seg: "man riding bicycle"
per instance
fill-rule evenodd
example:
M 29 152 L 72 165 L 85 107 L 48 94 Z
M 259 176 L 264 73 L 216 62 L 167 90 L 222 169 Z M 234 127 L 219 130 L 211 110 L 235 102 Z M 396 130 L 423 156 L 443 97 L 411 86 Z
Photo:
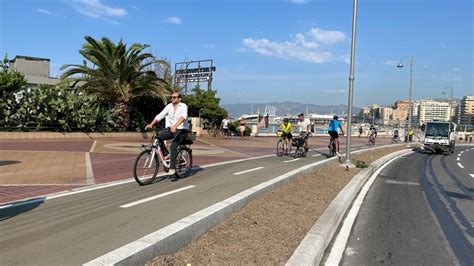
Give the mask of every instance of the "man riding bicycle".
M 299 122 L 298 120 L 297 126 L 298 124 L 299 132 L 300 136 L 304 139 L 305 143 L 306 146 L 305 151 L 308 151 L 308 140 L 310 129 L 310 123 L 309 119 L 305 119 L 304 117 L 304 113 L 300 113 L 298 116 Z
M 398 129 L 395 129 L 393 133 L 393 138 L 394 140 L 398 140 L 399 138 L 399 133 Z
M 369 129 L 369 140 L 372 140 L 375 144 L 375 139 L 377 135 L 377 132 L 374 126 L 372 124 Z
M 280 128 L 282 132 L 282 137 L 285 138 L 286 149 L 288 150 L 289 144 L 290 146 L 290 141 L 292 138 L 292 133 L 291 135 L 292 129 L 292 124 L 290 123 L 288 118 L 284 118 L 283 121 L 283 122 L 280 126 Z
M 153 120 L 153 121 L 144 128 L 150 129 L 157 123 L 166 117 L 167 126 L 170 125 L 170 130 L 161 132 L 159 136 L 162 140 L 169 139 L 173 139 L 170 148 L 171 157 L 170 162 L 170 168 L 168 172 L 168 175 L 172 176 L 176 173 L 175 169 L 179 143 L 183 135 L 187 133 L 189 128 L 189 124 L 187 119 L 188 115 L 188 106 L 181 102 L 181 95 L 179 92 L 175 92 L 170 96 L 171 101 Z
M 339 156 L 341 156 L 339 148 L 339 142 L 338 138 L 339 134 L 338 133 L 338 129 L 342 130 L 341 131 L 341 136 L 344 135 L 344 132 L 341 124 L 339 120 L 338 122 L 338 116 L 336 115 L 334 115 L 332 120 L 330 121 L 329 125 L 328 132 L 331 138 L 330 137 L 330 142 L 334 141 L 336 144 L 336 150 L 337 148 L 336 154 Z M 331 145 L 329 145 L 329 148 L 331 148 Z

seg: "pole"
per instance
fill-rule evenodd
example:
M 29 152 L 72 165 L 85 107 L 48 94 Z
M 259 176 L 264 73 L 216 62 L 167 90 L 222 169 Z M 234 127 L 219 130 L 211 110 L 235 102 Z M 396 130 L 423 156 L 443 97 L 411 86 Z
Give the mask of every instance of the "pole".
M 412 104 L 411 100 L 412 92 L 413 71 L 413 56 L 410 56 L 410 72 L 409 89 L 409 112 L 408 125 L 409 131 L 412 127 Z
M 345 162 L 347 166 L 351 164 L 350 154 L 351 142 L 351 131 L 352 115 L 353 93 L 354 83 L 355 75 L 354 77 L 355 60 L 355 56 L 356 34 L 357 10 L 357 0 L 353 0 L 353 13 L 352 28 L 351 51 L 350 66 L 349 85 L 348 108 L 347 130 L 346 151 L 346 160 Z

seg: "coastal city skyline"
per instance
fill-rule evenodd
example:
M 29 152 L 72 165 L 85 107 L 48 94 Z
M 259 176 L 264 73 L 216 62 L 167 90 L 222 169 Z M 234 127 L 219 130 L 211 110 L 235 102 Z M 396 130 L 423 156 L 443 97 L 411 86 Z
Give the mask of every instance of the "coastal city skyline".
M 150 2 L 90 0 L 52 1 L 7 1 L 1 1 L 1 52 L 11 58 L 20 55 L 51 59 L 51 76 L 61 75 L 60 65 L 83 62 L 79 51 L 86 34 L 98 38 L 107 37 L 115 41 L 122 40 L 130 45 L 135 42 L 151 44 L 151 52 L 174 63 L 186 60 L 213 59 L 217 67 L 212 88 L 217 90 L 222 104 L 249 103 L 262 99 L 266 102 L 292 101 L 305 103 L 334 105 L 347 104 L 352 2 L 348 1 L 262 1 L 219 3 L 208 1 L 195 5 L 188 1 L 162 1 L 159 6 Z M 402 61 L 404 68 L 395 68 L 402 58 L 409 55 L 414 57 L 413 86 L 413 100 L 447 97 L 446 92 L 453 88 L 453 96 L 459 99 L 466 95 L 472 95 L 472 2 L 466 0 L 434 1 L 428 6 L 425 1 L 364 1 L 360 3 L 357 36 L 354 105 L 361 107 L 377 103 L 388 106 L 398 99 L 408 99 L 409 62 L 406 57 Z M 20 12 L 29 16 L 27 21 L 14 15 Z

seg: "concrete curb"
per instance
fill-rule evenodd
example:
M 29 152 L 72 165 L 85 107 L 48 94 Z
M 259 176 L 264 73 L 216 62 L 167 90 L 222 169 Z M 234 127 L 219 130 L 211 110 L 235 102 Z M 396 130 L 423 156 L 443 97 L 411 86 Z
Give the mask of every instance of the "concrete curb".
M 200 236 L 232 214 L 242 209 L 248 202 L 262 194 L 273 189 L 280 187 L 294 179 L 300 175 L 314 171 L 314 169 L 322 165 L 326 165 L 338 159 L 337 157 L 328 159 L 309 164 L 284 174 L 239 193 L 227 199 L 195 213 L 163 228 L 95 259 L 84 264 L 85 265 L 132 265 L 143 264 L 157 256 L 174 252 Z M 376 147 L 353 152 L 357 153 L 375 149 L 397 146 L 399 144 Z
M 355 176 L 351 180 L 337 195 L 309 231 L 303 240 L 287 262 L 286 265 L 290 266 L 295 265 L 319 265 L 327 247 L 331 241 L 345 214 L 362 187 L 374 172 L 388 161 L 398 156 L 410 153 L 412 150 L 402 150 L 387 155 L 375 161 L 365 170 L 360 172 Z

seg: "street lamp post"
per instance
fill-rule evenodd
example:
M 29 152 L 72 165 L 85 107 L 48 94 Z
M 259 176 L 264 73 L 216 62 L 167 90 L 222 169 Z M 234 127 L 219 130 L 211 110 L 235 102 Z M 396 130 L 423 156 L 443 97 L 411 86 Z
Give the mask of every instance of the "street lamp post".
M 411 129 L 412 125 L 412 104 L 411 100 L 412 92 L 413 70 L 413 56 L 410 56 L 409 59 L 410 65 L 409 84 L 409 92 L 408 119 L 408 125 L 407 132 Z M 402 60 L 406 58 L 407 59 L 409 58 L 407 57 L 402 57 L 400 60 L 399 64 L 396 66 L 400 69 L 403 67 Z M 407 144 L 409 141 L 409 139 L 407 135 Z
M 351 143 L 351 131 L 352 115 L 353 93 L 354 82 L 355 76 L 354 77 L 355 60 L 355 56 L 356 34 L 357 10 L 357 4 L 358 0 L 353 0 L 353 12 L 352 29 L 351 48 L 350 67 L 349 84 L 348 107 L 347 127 L 346 154 L 346 159 L 345 163 L 348 168 L 351 163 L 350 155 Z

